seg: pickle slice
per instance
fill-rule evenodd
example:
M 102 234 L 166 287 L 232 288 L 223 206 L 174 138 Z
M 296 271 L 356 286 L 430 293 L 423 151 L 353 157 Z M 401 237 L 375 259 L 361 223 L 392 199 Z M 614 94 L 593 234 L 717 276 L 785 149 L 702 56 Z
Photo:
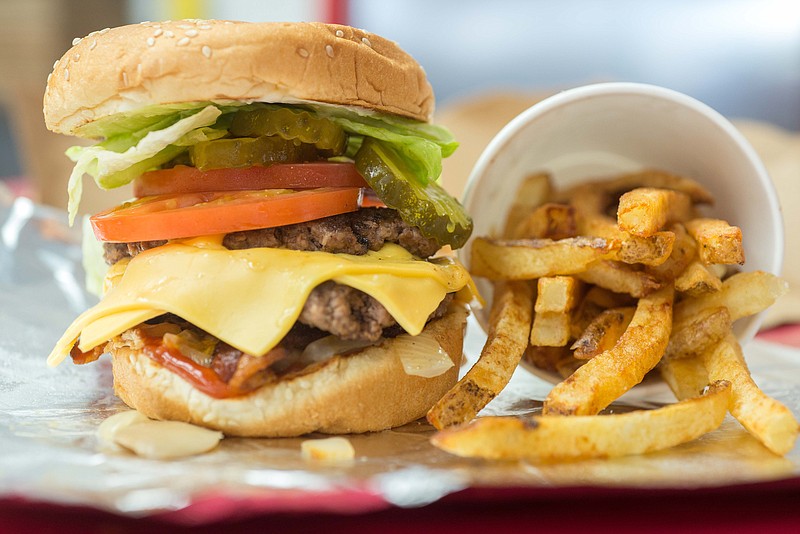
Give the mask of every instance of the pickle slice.
M 303 143 L 312 144 L 321 150 L 330 151 L 333 156 L 342 155 L 347 147 L 347 136 L 342 128 L 329 120 L 317 117 L 306 111 L 287 108 L 263 108 L 253 110 L 237 112 L 234 116 L 229 130 L 232 135 L 238 137 L 279 136 L 287 140 L 297 140 Z
M 198 143 L 190 148 L 191 164 L 201 170 L 217 168 L 246 167 L 254 165 L 266 166 L 277 163 L 290 163 L 314 161 L 321 159 L 319 151 L 313 144 L 299 143 L 276 136 L 263 136 L 253 138 L 249 137 L 220 139 Z
M 457 200 L 446 192 L 440 185 L 432 181 L 424 185 L 415 180 L 412 175 L 405 170 L 401 159 L 393 152 L 392 148 L 372 138 L 366 138 L 355 157 L 355 166 L 383 202 L 389 207 L 397 210 L 405 222 L 419 228 L 423 235 L 435 239 L 440 246 L 449 245 L 455 249 L 464 246 L 472 231 L 473 224 L 471 219 Z

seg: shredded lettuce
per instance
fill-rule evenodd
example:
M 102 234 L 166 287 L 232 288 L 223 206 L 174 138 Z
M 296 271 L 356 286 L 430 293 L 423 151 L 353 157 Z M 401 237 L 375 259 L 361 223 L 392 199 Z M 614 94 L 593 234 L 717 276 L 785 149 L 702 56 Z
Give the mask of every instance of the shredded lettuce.
M 121 135 L 90 147 L 75 146 L 67 150 L 67 156 L 76 163 L 68 183 L 69 202 L 68 207 L 70 226 L 74 221 L 82 193 L 82 179 L 84 174 L 90 174 L 101 188 L 108 189 L 122 186 L 128 183 L 143 172 L 169 161 L 186 149 L 185 136 L 208 136 L 208 130 L 203 130 L 203 134 L 197 134 L 196 130 L 213 125 L 222 113 L 216 106 L 209 106 L 162 129 L 144 128 L 148 131 L 142 135 L 135 132 Z

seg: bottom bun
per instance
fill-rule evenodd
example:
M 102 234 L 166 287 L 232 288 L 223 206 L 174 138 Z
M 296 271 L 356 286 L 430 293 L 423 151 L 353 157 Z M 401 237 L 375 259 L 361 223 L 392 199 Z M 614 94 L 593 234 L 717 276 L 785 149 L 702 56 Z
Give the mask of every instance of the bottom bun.
M 405 373 L 393 338 L 352 355 L 333 358 L 312 372 L 290 377 L 264 386 L 244 396 L 218 400 L 203 393 L 178 376 L 132 348 L 113 342 L 109 344 L 112 355 L 115 393 L 129 406 L 154 419 L 183 421 L 222 431 L 227 435 L 257 437 L 291 437 L 313 432 L 342 434 L 384 430 L 413 421 L 425 415 L 428 409 L 455 384 L 462 357 L 462 345 L 467 313 L 462 305 L 451 305 L 446 314 L 428 324 L 423 332 L 434 337 L 456 365 L 443 374 L 429 379 Z

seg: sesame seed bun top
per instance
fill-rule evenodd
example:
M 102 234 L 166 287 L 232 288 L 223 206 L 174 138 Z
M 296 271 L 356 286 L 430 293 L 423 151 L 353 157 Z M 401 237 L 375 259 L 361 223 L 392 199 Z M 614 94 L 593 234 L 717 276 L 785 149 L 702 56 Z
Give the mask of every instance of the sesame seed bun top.
M 54 132 L 80 135 L 80 127 L 100 118 L 152 105 L 171 103 L 213 101 L 316 102 L 361 107 L 429 122 L 433 112 L 434 97 L 422 67 L 392 41 L 351 27 L 318 23 L 253 23 L 211 20 L 183 20 L 163 22 L 148 22 L 95 32 L 73 42 L 73 46 L 54 66 L 44 97 L 44 114 L 47 127 Z

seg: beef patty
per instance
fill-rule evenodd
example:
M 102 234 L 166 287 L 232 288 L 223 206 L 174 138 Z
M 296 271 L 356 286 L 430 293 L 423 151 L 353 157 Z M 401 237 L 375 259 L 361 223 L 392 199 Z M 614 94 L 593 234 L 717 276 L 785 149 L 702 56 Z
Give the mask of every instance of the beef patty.
M 222 245 L 233 250 L 262 247 L 361 255 L 378 250 L 386 243 L 396 243 L 418 257 L 425 258 L 433 255 L 439 248 L 434 240 L 423 236 L 419 229 L 404 222 L 395 210 L 383 208 L 366 208 L 352 212 L 303 223 L 274 228 L 253 230 L 226 234 Z M 297 322 L 328 332 L 344 339 L 375 341 L 389 333 L 397 334 L 397 323 L 385 307 L 372 297 L 354 288 L 330 281 L 317 286 L 309 296 Z M 104 257 L 107 263 L 113 264 L 127 257 L 132 257 L 145 250 L 164 245 L 166 240 L 124 243 L 104 243 Z M 443 315 L 453 296 L 449 295 L 429 319 Z

